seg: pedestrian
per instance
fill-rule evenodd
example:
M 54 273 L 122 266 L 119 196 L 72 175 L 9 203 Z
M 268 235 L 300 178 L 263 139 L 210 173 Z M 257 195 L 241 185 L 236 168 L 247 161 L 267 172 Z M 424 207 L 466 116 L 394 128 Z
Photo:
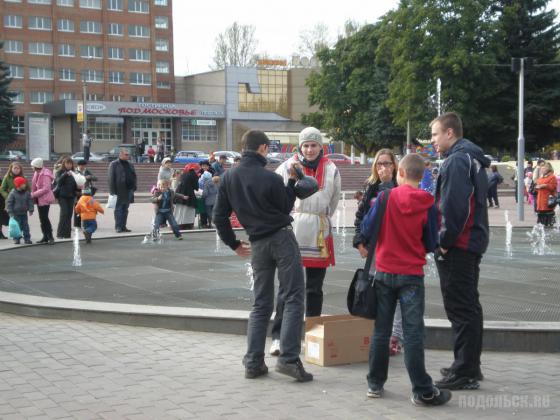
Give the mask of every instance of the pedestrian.
M 158 188 L 154 190 L 154 193 L 151 200 L 155 207 L 156 214 L 153 226 L 154 232 L 158 230 L 160 226 L 169 223 L 175 236 L 178 240 L 182 240 L 182 236 L 174 216 L 174 203 L 176 198 L 184 198 L 181 194 L 177 194 L 172 190 L 170 188 L 171 182 L 167 179 L 162 179 L 158 181 Z M 157 235 L 153 235 L 154 238 L 157 238 Z
M 65 156 L 62 160 L 60 169 L 55 174 L 55 187 L 54 194 L 58 201 L 60 209 L 59 220 L 57 231 L 57 239 L 71 238 L 72 218 L 74 206 L 78 195 L 78 186 L 73 173 L 74 171 L 74 163 L 69 156 Z
M 543 167 L 545 163 L 546 162 L 542 159 L 538 159 L 537 164 L 534 170 L 533 171 L 533 187 L 532 189 L 534 208 L 535 213 L 537 213 L 537 197 L 538 191 L 535 187 L 538 179 L 542 176 L 543 171 Z
M 162 162 L 165 154 L 165 144 L 163 140 L 161 137 L 157 139 L 156 147 L 157 149 L 157 162 Z
M 161 162 L 161 164 L 158 175 L 158 182 L 162 180 L 166 180 L 171 182 L 172 176 L 173 178 L 173 173 L 172 162 L 170 158 L 166 157 Z
M 451 389 L 477 389 L 483 377 L 480 369 L 483 329 L 483 313 L 479 298 L 478 288 L 481 259 L 487 248 L 489 240 L 488 211 L 486 204 L 488 181 L 486 170 L 490 165 L 490 160 L 485 157 L 482 149 L 463 137 L 462 120 L 456 113 L 451 112 L 440 115 L 430 123 L 432 142 L 438 152 L 446 158 L 441 166 L 436 186 L 436 201 L 440 217 L 439 246 L 434 255 L 440 279 L 440 283 L 445 311 L 452 327 L 454 360 L 451 366 L 440 370 L 444 377 L 435 384 L 440 388 Z
M 541 176 L 536 181 L 535 189 L 537 192 L 536 204 L 537 212 L 537 222 L 547 227 L 554 225 L 554 208 L 549 207 L 548 204 L 549 197 L 556 197 L 557 181 L 553 168 L 550 162 L 545 162 L 541 168 Z
M 527 172 L 526 173 L 524 181 L 525 188 L 524 195 L 528 204 L 533 205 L 534 198 L 532 193 L 530 193 L 531 189 L 534 189 L 534 185 L 532 177 L 533 175 L 531 171 Z
M 423 267 L 426 263 L 425 253 L 433 252 L 437 245 L 437 212 L 432 195 L 428 192 L 418 188 L 425 171 L 424 161 L 420 155 L 413 153 L 405 156 L 398 165 L 398 186 L 390 191 L 384 216 L 379 225 L 379 233 L 375 248 L 375 277 L 374 284 L 377 300 L 377 310 L 369 356 L 369 372 L 367 376 L 368 385 L 367 398 L 382 398 L 387 379 L 389 363 L 389 343 L 392 331 L 393 319 L 397 303 L 400 302 L 402 313 L 405 348 L 405 363 L 412 386 L 412 402 L 416 405 L 436 406 L 444 404 L 451 399 L 451 391 L 444 389 L 440 390 L 433 382 L 425 368 L 424 345 L 424 320 L 425 292 Z M 367 239 L 372 237 L 375 226 L 375 221 L 381 200 L 377 200 L 362 221 L 361 233 Z M 380 192 L 381 197 L 389 192 Z
M 220 181 L 220 177 L 214 175 L 210 181 L 206 182 L 202 194 L 202 198 L 204 201 L 207 219 L 206 224 L 202 227 L 211 228 L 212 226 L 212 214 L 213 210 L 216 200 Z
M 27 214 L 29 213 L 29 216 L 33 216 L 34 206 L 32 198 L 28 188 L 26 178 L 19 176 L 14 179 L 14 187 L 9 194 L 6 201 L 6 209 L 10 217 L 15 219 L 19 226 L 24 239 L 24 244 L 32 244 Z M 14 244 L 20 244 L 21 236 L 17 237 L 14 237 Z
M 335 265 L 334 245 L 331 218 L 335 213 L 340 196 L 341 188 L 341 179 L 337 166 L 323 155 L 323 139 L 319 130 L 313 127 L 307 127 L 299 133 L 298 154 L 284 162 L 276 169 L 276 173 L 282 176 L 285 184 L 290 183 L 292 166 L 297 163 L 302 165 L 304 174 L 316 178 L 320 190 L 306 199 L 296 199 L 292 215 L 294 232 L 299 248 L 305 270 L 306 308 L 305 317 L 320 316 L 322 312 L 323 298 L 323 286 L 327 268 Z M 276 356 L 280 354 L 280 342 L 282 323 L 284 312 L 284 290 L 280 286 L 278 293 L 276 311 L 272 329 L 272 342 L 269 353 Z
M 145 143 L 142 141 L 137 140 L 136 155 L 136 161 L 137 163 L 141 163 L 142 161 L 142 157 L 144 154 Z
M 87 189 L 94 192 L 97 190 L 93 184 L 98 179 L 87 166 L 88 162 L 85 160 L 79 160 L 76 167 L 75 173 L 82 175 L 85 179 L 85 183 L 82 189 Z M 82 222 L 81 224 L 80 214 L 74 211 L 74 227 L 82 228 Z M 83 190 L 78 189 L 77 192 L 76 200 L 79 200 Z
M 494 207 L 497 209 L 499 208 L 498 191 L 498 185 L 502 183 L 503 179 L 502 175 L 498 171 L 497 165 L 490 165 L 490 173 L 488 176 L 488 191 L 487 195 L 488 201 L 488 207 Z
M 353 240 L 353 245 L 358 251 L 363 259 L 367 257 L 367 238 L 361 233 L 361 226 L 363 219 L 382 191 L 391 189 L 397 187 L 397 172 L 398 166 L 396 157 L 390 149 L 380 149 L 376 154 L 371 169 L 371 174 L 366 181 L 366 188 L 362 199 L 358 205 L 354 220 L 355 232 Z M 397 302 L 393 326 L 393 332 L 389 343 L 390 355 L 394 356 L 402 352 L 403 342 L 402 320 L 400 304 Z
M 75 207 L 75 212 L 80 215 L 80 219 L 82 224 L 82 230 L 87 244 L 91 243 L 93 233 L 97 230 L 97 223 L 96 218 L 98 213 L 104 214 L 104 209 L 97 200 L 93 197 L 95 193 L 94 187 L 89 187 L 82 190 L 82 194 Z
M 197 201 L 195 192 L 199 190 L 198 177 L 197 173 L 200 171 L 200 165 L 193 163 L 185 165 L 182 174 L 179 179 L 179 182 L 175 191 L 179 197 L 176 201 L 174 216 L 181 230 L 190 230 L 194 228 L 194 223 L 196 215 L 196 209 Z
M 52 225 L 49 218 L 50 205 L 55 203 L 56 200 L 52 191 L 52 185 L 54 180 L 54 176 L 50 170 L 44 166 L 43 158 L 34 158 L 31 162 L 34 172 L 32 180 L 32 185 L 31 194 L 35 204 L 37 204 L 38 211 L 41 229 L 43 236 L 37 243 L 46 244 L 54 244 Z
M 87 132 L 82 134 L 83 152 L 85 161 L 88 162 L 90 158 L 90 150 L 92 142 L 92 138 L 89 130 L 87 130 Z
M 5 201 L 4 197 L 1 193 L 0 196 L 0 240 L 4 240 L 9 238 L 3 234 L 2 229 L 3 226 L 8 226 L 9 222 L 9 216 L 5 209 Z
M 1 223 L 7 226 L 9 218 L 8 214 L 5 211 L 6 205 L 6 201 L 10 192 L 14 187 L 14 179 L 19 176 L 24 177 L 23 166 L 18 162 L 12 162 L 8 167 L 6 174 L 4 176 L 0 185 L 0 197 L 1 195 L 0 210 L 4 211 L 2 218 L 5 223 Z M 0 229 L 0 239 L 7 238 L 2 234 Z
M 214 171 L 214 176 L 220 176 L 220 177 L 224 174 L 225 170 L 224 166 L 227 162 L 227 157 L 224 155 L 220 155 L 216 161 L 212 164 L 212 168 Z
M 234 158 L 233 163 L 233 167 L 236 167 L 240 165 L 241 161 L 241 157 L 237 156 L 235 157 Z
M 148 148 L 147 152 L 148 158 L 150 163 L 154 163 L 155 155 L 156 155 L 156 151 L 153 148 L 151 144 Z
M 117 233 L 132 232 L 127 227 L 127 223 L 129 207 L 134 201 L 134 193 L 137 188 L 137 178 L 134 166 L 129 162 L 130 154 L 126 148 L 121 148 L 118 159 L 112 162 L 109 166 L 108 177 L 109 191 L 111 195 L 116 195 L 117 197 L 114 213 L 115 223 L 115 229 Z
M 264 360 L 267 328 L 274 306 L 274 279 L 278 268 L 279 287 L 284 291 L 284 313 L 280 343 L 281 352 L 275 368 L 277 372 L 290 376 L 301 382 L 311 381 L 314 377 L 306 371 L 300 359 L 305 293 L 303 271 L 299 249 L 291 224 L 293 220 L 290 213 L 294 207 L 296 174 L 295 170 L 291 171 L 290 181 L 285 185 L 281 176 L 265 169 L 270 141 L 264 132 L 257 130 L 249 130 L 242 136 L 243 152 L 241 164 L 225 173 L 221 180 L 213 216 L 218 235 L 241 258 L 251 257 L 254 280 L 254 301 L 247 328 L 247 351 L 243 359 L 246 378 L 251 379 L 268 374 L 268 369 Z M 250 243 L 238 240 L 231 226 L 229 217 L 233 210 L 248 234 Z

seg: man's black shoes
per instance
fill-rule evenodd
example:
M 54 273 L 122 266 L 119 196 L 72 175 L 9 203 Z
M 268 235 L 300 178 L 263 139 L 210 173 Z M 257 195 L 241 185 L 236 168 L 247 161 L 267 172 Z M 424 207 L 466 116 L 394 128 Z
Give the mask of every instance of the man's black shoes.
M 463 376 L 459 376 L 453 372 L 451 375 L 445 376 L 439 381 L 434 384 L 440 389 L 457 390 L 473 390 L 478 389 L 480 385 L 476 378 L 474 378 Z
M 245 378 L 250 379 L 254 379 L 267 374 L 268 372 L 268 368 L 264 362 L 264 360 L 261 365 L 257 367 L 246 367 L 245 370 Z
M 416 393 L 412 395 L 411 400 L 414 405 L 423 406 L 437 406 L 445 404 L 451 399 L 452 395 L 450 391 L 446 389 L 441 389 L 441 390 L 434 386 L 433 392 L 426 394 L 418 394 Z
M 275 368 L 276 372 L 289 376 L 295 379 L 299 382 L 308 382 L 313 380 L 313 375 L 305 371 L 302 363 L 299 359 L 294 362 L 286 363 L 278 361 Z
M 442 368 L 441 367 L 440 372 L 443 377 L 449 376 L 452 372 L 450 368 Z M 479 369 L 477 374 L 475 378 L 478 381 L 483 381 L 484 379 L 484 377 L 480 369 Z

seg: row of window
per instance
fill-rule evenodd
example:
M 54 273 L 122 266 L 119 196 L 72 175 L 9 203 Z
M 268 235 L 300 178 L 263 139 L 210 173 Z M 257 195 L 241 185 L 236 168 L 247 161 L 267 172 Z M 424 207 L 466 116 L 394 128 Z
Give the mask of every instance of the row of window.
M 54 80 L 54 72 L 52 68 L 33 67 L 29 67 L 29 80 Z M 104 74 L 102 70 L 89 69 L 85 69 L 80 72 L 82 81 L 97 83 L 104 83 Z M 151 77 L 150 73 L 145 73 L 133 72 L 129 74 L 130 84 L 147 85 L 151 85 Z M 61 81 L 67 81 L 72 82 L 76 81 L 76 70 L 69 68 L 63 68 L 58 71 L 58 79 Z M 110 71 L 108 74 L 108 82 L 112 84 L 125 84 L 125 73 L 121 71 Z M 24 72 L 22 66 L 10 65 L 10 75 L 15 79 L 20 79 L 24 78 Z M 162 74 L 169 74 L 169 62 L 158 62 L 156 65 L 156 72 Z M 144 76 L 141 77 L 137 75 L 150 75 L 150 79 Z
M 28 53 L 32 55 L 53 55 L 53 44 L 46 42 L 28 42 Z M 79 50 L 80 57 L 84 58 L 103 59 L 103 47 L 90 45 L 80 45 Z M 150 61 L 150 49 L 129 48 L 129 59 L 136 61 Z M 4 52 L 14 54 L 23 54 L 24 50 L 23 42 L 18 40 L 6 40 L 4 44 Z M 58 55 L 65 57 L 76 57 L 76 47 L 71 44 L 58 44 Z M 107 47 L 107 58 L 110 59 L 120 60 L 124 59 L 124 48 L 114 47 Z M 169 52 L 169 42 L 165 39 L 157 39 L 155 43 L 155 50 L 159 52 Z
M 56 0 L 56 6 L 73 7 L 77 4 L 82 8 L 97 9 L 102 9 L 102 0 L 81 0 L 77 1 L 73 0 Z M 149 0 L 128 0 L 128 11 L 136 13 L 149 13 Z M 123 11 L 124 0 L 106 0 L 106 6 L 108 10 L 117 11 Z M 51 0 L 27 0 L 27 4 L 35 4 L 50 5 L 54 2 Z M 154 0 L 153 3 L 156 6 L 168 6 L 168 0 Z M 8 3 L 23 3 L 23 0 L 3 0 Z
M 54 100 L 54 96 L 52 92 L 44 91 L 33 91 L 29 93 L 29 104 L 43 104 L 51 102 Z M 81 99 L 81 97 L 74 92 L 61 92 L 58 96 L 58 100 L 72 100 Z M 12 100 L 14 104 L 25 104 L 25 93 L 22 91 L 14 91 Z M 102 101 L 106 99 L 103 94 L 92 93 L 88 93 L 87 98 L 88 101 Z M 145 96 L 139 96 L 135 95 L 130 97 L 130 102 L 150 102 L 152 98 Z M 111 95 L 106 100 L 120 102 L 127 99 L 121 95 Z M 170 89 L 170 82 L 158 82 L 158 88 Z
M 52 31 L 52 18 L 43 16 L 28 16 L 28 28 L 34 30 Z M 98 21 L 93 21 L 85 20 L 80 22 L 80 32 L 91 34 L 102 34 L 102 23 Z M 128 35 L 131 37 L 150 37 L 150 27 L 141 25 L 128 25 Z M 23 16 L 19 15 L 4 15 L 3 23 L 5 28 L 23 28 Z M 57 20 L 57 30 L 60 32 L 75 32 L 75 21 L 67 18 L 62 18 Z M 108 34 L 114 36 L 123 36 L 123 29 L 124 25 L 119 23 L 109 23 L 107 29 Z M 154 19 L 154 25 L 156 29 L 169 29 L 169 18 L 165 16 L 156 16 Z

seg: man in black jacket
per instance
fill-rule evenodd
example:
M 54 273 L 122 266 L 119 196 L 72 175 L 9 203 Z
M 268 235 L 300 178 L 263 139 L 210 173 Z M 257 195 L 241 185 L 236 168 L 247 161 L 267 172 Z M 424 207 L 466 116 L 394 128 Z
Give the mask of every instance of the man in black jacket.
M 484 156 L 482 149 L 463 137 L 462 121 L 456 113 L 445 113 L 431 122 L 432 141 L 438 152 L 446 158 L 441 167 L 437 181 L 435 198 L 440 216 L 439 247 L 434 254 L 439 275 L 445 311 L 452 326 L 454 342 L 454 361 L 450 368 L 440 369 L 443 377 L 435 386 L 444 389 L 477 389 L 483 377 L 480 369 L 483 329 L 483 314 L 479 299 L 478 285 L 481 259 L 488 246 L 489 238 L 488 215 L 486 201 L 488 186 L 488 179 L 486 171 L 490 164 L 490 160 Z
M 220 239 L 241 257 L 251 256 L 254 276 L 254 302 L 248 325 L 248 349 L 243 361 L 245 368 L 245 377 L 251 379 L 267 374 L 268 369 L 264 361 L 264 354 L 267 329 L 274 306 L 274 275 L 277 267 L 280 287 L 284 292 L 285 307 L 280 340 L 281 353 L 276 366 L 276 371 L 290 376 L 301 382 L 311 381 L 314 377 L 306 372 L 299 357 L 301 346 L 301 337 L 304 309 L 305 288 L 300 251 L 291 227 L 292 218 L 290 214 L 296 199 L 294 189 L 296 175 L 293 169 L 288 185 L 284 185 L 282 177 L 266 169 L 269 140 L 262 131 L 250 130 L 243 135 L 244 152 L 240 165 L 226 172 L 221 180 L 213 217 Z M 250 245 L 237 239 L 228 220 L 233 210 L 249 236 Z
M 129 232 L 131 231 L 126 227 L 129 205 L 134 202 L 134 192 L 137 187 L 137 180 L 134 166 L 129 162 L 130 154 L 126 148 L 122 148 L 119 154 L 119 158 L 110 164 L 109 169 L 108 181 L 110 194 L 118 196 L 114 211 L 116 233 Z

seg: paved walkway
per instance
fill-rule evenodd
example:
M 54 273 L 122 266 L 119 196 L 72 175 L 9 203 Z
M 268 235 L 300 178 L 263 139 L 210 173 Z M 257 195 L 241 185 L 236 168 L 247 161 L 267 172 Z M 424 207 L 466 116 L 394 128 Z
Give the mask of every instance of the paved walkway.
M 545 417 L 557 419 L 560 414 L 560 358 L 554 354 L 484 353 L 482 368 L 486 378 L 478 391 L 455 392 L 449 405 L 435 408 L 414 407 L 410 402 L 410 386 L 402 356 L 392 357 L 385 397 L 376 401 L 365 398 L 367 363 L 325 368 L 307 364 L 307 368 L 316 376 L 312 383 L 300 384 L 273 371 L 275 361 L 268 356 L 266 362 L 271 369 L 268 377 L 251 380 L 244 379 L 241 358 L 245 350 L 245 337 L 239 336 L 122 326 L 75 321 L 39 319 L 0 314 L 0 418 L 4 420 L 21 419 L 230 419 L 433 419 L 512 418 L 525 419 Z M 451 352 L 427 351 L 426 362 L 429 372 L 437 379 L 437 370 L 451 362 Z

